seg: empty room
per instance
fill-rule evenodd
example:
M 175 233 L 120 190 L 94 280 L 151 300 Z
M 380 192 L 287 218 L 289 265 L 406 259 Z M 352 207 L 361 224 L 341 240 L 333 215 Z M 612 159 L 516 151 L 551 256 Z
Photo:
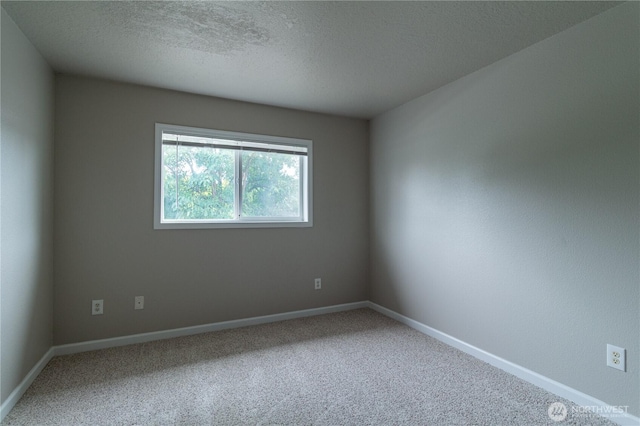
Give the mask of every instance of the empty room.
M 640 425 L 640 2 L 580 1 L 344 1 L 1 1 L 0 290 L 0 424 L 14 425 Z

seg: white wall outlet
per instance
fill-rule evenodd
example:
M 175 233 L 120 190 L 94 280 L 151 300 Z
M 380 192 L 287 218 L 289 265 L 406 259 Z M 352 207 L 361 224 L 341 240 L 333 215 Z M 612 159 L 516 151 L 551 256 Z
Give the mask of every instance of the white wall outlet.
M 320 278 L 316 278 L 315 281 L 315 290 L 320 290 L 321 288 L 321 280 Z
M 607 366 L 623 371 L 626 371 L 626 349 L 619 347 L 613 345 L 607 344 Z
M 135 296 L 134 301 L 134 309 L 137 310 L 144 309 L 144 296 Z
M 103 303 L 104 303 L 103 299 L 99 299 L 101 300 L 92 300 L 92 315 L 102 315 L 103 313 Z

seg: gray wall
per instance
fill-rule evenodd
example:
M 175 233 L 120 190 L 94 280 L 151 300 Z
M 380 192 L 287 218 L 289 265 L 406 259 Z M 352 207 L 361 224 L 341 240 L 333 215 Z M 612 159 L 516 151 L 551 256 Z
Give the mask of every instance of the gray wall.
M 628 405 L 630 413 L 640 415 L 639 370 L 639 191 L 639 4 L 629 2 L 374 119 L 371 126 L 371 162 L 372 300 L 470 344 L 614 405 Z M 605 366 L 606 343 L 628 349 L 628 373 Z
M 1 15 L 1 143 L 0 180 L 1 253 L 0 284 L 1 290 L 0 325 L 0 401 L 4 402 L 8 396 L 52 345 L 53 271 L 52 261 L 53 211 L 53 114 L 54 74 L 41 56 L 2 8 Z
M 369 207 L 368 164 L 368 123 L 363 120 L 348 119 L 118 83 L 60 75 L 56 78 L 55 185 L 55 305 L 54 344 L 61 344 L 140 333 L 365 300 L 368 277 L 368 211 Z M 153 230 L 154 128 L 155 122 L 310 139 L 314 142 L 314 224 L 312 228 L 178 230 Z M 104 299 L 104 316 L 90 316 L 90 300 Z M 135 295 L 145 295 L 145 310 L 133 311 Z M 322 277 L 323 289 L 315 292 L 312 280 Z

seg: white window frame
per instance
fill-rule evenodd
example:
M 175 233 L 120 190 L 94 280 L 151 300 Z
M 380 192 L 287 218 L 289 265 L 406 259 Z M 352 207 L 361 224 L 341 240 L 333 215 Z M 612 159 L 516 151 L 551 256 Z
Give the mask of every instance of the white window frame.
M 199 229 L 222 228 L 267 228 L 290 227 L 313 227 L 313 194 L 313 157 L 312 140 L 217 130 L 184 126 L 155 123 L 155 166 L 154 189 L 154 229 Z M 163 218 L 164 198 L 164 171 L 162 155 L 163 145 L 163 135 L 165 131 L 171 133 L 178 133 L 190 136 L 227 140 L 231 145 L 235 141 L 244 144 L 254 143 L 279 145 L 287 147 L 299 147 L 307 149 L 306 161 L 301 164 L 300 176 L 301 184 L 301 216 L 297 218 L 259 217 L 213 220 L 209 219 L 197 220 L 168 220 Z M 236 181 L 236 196 L 234 197 L 237 211 L 241 202 L 238 195 L 238 182 Z M 236 157 L 235 165 L 237 169 L 240 163 Z M 241 151 L 236 151 L 237 158 Z

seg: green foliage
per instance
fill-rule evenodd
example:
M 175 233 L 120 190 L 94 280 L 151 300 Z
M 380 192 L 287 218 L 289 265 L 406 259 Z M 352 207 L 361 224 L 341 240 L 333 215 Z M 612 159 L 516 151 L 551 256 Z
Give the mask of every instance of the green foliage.
M 276 153 L 254 152 L 242 152 L 243 179 L 242 184 L 242 216 L 247 217 L 292 217 L 299 216 L 300 193 L 299 188 L 300 156 Z
M 234 215 L 234 155 L 232 151 L 216 149 L 179 146 L 163 146 L 165 172 L 164 191 L 164 211 L 166 219 L 232 219 Z
M 234 219 L 235 165 L 235 151 L 223 149 L 164 145 L 163 149 L 164 179 L 164 219 Z M 243 217 L 294 217 L 299 215 L 300 194 L 299 190 L 300 168 L 300 157 L 295 155 L 249 151 L 240 152 L 242 159 L 242 204 L 241 208 Z

